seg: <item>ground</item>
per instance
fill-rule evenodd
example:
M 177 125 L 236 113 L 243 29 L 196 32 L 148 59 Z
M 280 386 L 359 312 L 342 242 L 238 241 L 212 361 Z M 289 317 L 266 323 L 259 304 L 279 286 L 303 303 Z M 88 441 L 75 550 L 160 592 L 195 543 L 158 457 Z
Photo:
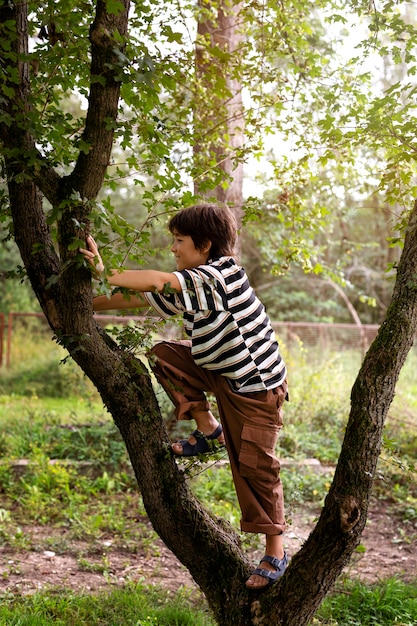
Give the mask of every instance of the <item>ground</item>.
M 29 551 L 13 550 L 6 547 L 0 547 L 0 592 L 29 593 L 50 586 L 65 588 L 85 592 L 105 590 L 130 581 L 141 581 L 147 584 L 161 584 L 168 590 L 174 591 L 184 586 L 192 587 L 194 583 L 188 572 L 158 538 L 136 553 L 112 546 L 112 537 L 106 537 L 93 551 L 87 542 L 71 541 L 65 550 L 44 549 L 45 545 L 60 547 L 65 544 L 65 530 L 53 529 L 53 538 L 44 526 L 22 526 L 22 532 L 31 538 Z M 364 550 L 356 553 L 346 571 L 350 576 L 373 582 L 396 575 L 404 579 L 415 577 L 417 570 L 417 522 L 411 523 L 398 519 L 389 512 L 386 503 L 375 501 L 370 509 L 367 523 L 362 539 Z M 304 508 L 292 516 L 291 524 L 286 535 L 286 547 L 290 556 L 296 552 L 314 526 L 319 510 L 311 507 Z M 261 551 L 253 554 L 254 563 L 262 556 Z

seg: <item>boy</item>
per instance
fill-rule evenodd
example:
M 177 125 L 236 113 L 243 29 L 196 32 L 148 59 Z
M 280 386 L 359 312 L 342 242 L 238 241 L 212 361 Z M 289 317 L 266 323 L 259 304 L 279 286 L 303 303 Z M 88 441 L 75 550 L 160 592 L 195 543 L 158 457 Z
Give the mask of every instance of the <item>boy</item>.
M 266 537 L 266 554 L 245 584 L 249 589 L 260 590 L 269 587 L 284 573 L 288 560 L 283 548 L 282 535 L 285 528 L 283 492 L 279 474 L 280 466 L 274 453 L 279 431 L 282 425 L 282 405 L 287 396 L 286 369 L 273 331 L 263 306 L 250 286 L 245 271 L 234 262 L 233 254 L 237 233 L 237 226 L 233 213 L 228 209 L 208 204 L 202 204 L 183 209 L 170 220 L 169 229 L 175 239 L 172 248 L 178 270 L 172 273 L 150 270 L 110 270 L 109 283 L 132 291 L 129 301 L 120 293 L 94 298 L 94 311 L 152 306 L 164 319 L 181 312 L 189 341 L 160 342 L 153 347 L 152 370 L 174 404 L 177 419 L 194 419 L 198 428 L 187 439 L 171 444 L 175 455 L 191 456 L 207 452 L 215 442 L 226 445 L 242 515 L 241 529 L 246 532 L 263 533 Z M 99 275 L 105 270 L 94 239 L 87 236 L 87 249 L 79 250 Z M 213 416 L 205 395 L 208 390 L 216 396 L 221 423 Z

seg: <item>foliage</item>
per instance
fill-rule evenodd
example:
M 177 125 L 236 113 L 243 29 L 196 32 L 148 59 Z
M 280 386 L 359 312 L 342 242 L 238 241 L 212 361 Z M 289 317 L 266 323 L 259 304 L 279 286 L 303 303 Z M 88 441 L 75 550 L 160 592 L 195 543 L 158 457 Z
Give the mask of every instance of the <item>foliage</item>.
M 132 584 L 122 589 L 115 589 L 111 593 L 94 595 L 86 594 L 77 594 L 60 590 L 50 590 L 25 597 L 13 598 L 7 595 L 3 597 L 0 609 L 0 621 L 9 625 L 30 626 L 49 626 L 53 624 L 61 626 L 82 626 L 87 623 L 105 626 L 120 624 L 127 626 L 210 626 L 214 624 L 204 607 L 202 601 L 196 603 L 195 592 L 192 597 L 186 590 L 173 594 L 140 584 Z
M 213 145 L 221 141 L 236 159 L 248 162 L 248 180 L 256 159 L 270 159 L 253 196 L 250 185 L 244 208 L 250 244 L 244 256 L 245 264 L 253 265 L 255 245 L 261 253 L 260 267 L 268 279 L 289 269 L 296 278 L 282 284 L 278 297 L 288 290 L 298 292 L 303 281 L 297 266 L 314 275 L 325 272 L 341 283 L 365 321 L 380 321 L 392 289 L 384 270 L 398 261 L 398 250 L 386 246 L 387 236 L 395 244 L 392 227 L 401 228 L 407 209 L 407 197 L 413 196 L 414 164 L 413 152 L 414 26 L 408 3 L 403 3 L 396 9 L 388 1 L 368 12 L 358 3 L 321 2 L 310 5 L 293 0 L 284 13 L 275 1 L 242 8 L 242 27 L 247 31 L 236 56 L 223 52 L 205 37 L 198 41 L 204 57 L 210 59 L 204 81 L 194 71 L 194 41 L 196 20 L 205 16 L 203 8 L 183 1 L 179 11 L 176 3 L 132 4 L 129 38 L 116 63 L 122 92 L 113 156 L 100 197 L 92 204 L 94 228 L 105 258 L 111 266 L 162 262 L 154 257 L 157 247 L 166 245 L 165 226 L 168 213 L 180 206 L 194 201 L 190 183 L 198 179 L 209 195 L 222 174 L 211 150 L 192 153 L 194 143 Z M 43 156 L 62 173 L 70 170 L 79 151 L 89 151 L 82 136 L 89 82 L 87 27 L 93 18 L 94 4 L 73 0 L 57 9 L 53 3 L 31 3 L 31 63 L 36 72 L 32 95 L 33 112 L 27 121 Z M 245 144 L 238 149 L 228 146 L 220 120 L 211 119 L 206 102 L 228 100 L 225 77 L 229 72 L 240 81 L 245 94 Z M 327 292 L 322 310 L 315 312 L 314 281 L 304 282 L 302 308 L 312 318 L 343 320 L 345 312 L 331 308 L 334 294 Z M 48 208 L 51 227 L 62 209 Z M 269 309 L 277 319 L 283 319 L 279 304 Z M 3 196 L 3 214 L 7 230 L 9 209 Z M 13 60 L 5 43 L 4 56 Z M 267 299 L 277 301 L 273 291 Z M 353 31 L 356 47 L 350 44 Z M 293 305 L 287 306 L 289 320 Z
M 343 584 L 338 586 L 336 592 L 327 598 L 320 609 L 316 618 L 312 623 L 323 626 L 327 625 L 350 626 L 381 626 L 391 624 L 396 624 L 404 626 L 410 626 L 417 621 L 417 590 L 416 583 L 409 585 L 392 578 L 371 586 L 366 586 L 359 581 L 353 581 L 345 580 Z
M 399 255 L 398 248 L 410 201 L 415 195 L 415 152 L 412 143 L 416 128 L 413 93 L 415 89 L 415 22 L 411 4 L 386 2 L 371 6 L 354 3 L 341 7 L 320 5 L 312 13 L 310 26 L 300 17 L 299 26 L 285 34 L 292 43 L 292 59 L 282 55 L 282 33 L 280 28 L 267 30 L 266 43 L 272 48 L 275 41 L 276 61 L 286 79 L 283 99 L 277 97 L 267 115 L 271 122 L 270 167 L 260 166 L 259 186 L 264 192 L 263 198 L 248 215 L 250 230 L 248 259 L 244 262 L 261 268 L 265 274 L 256 284 L 271 283 L 270 268 L 278 277 L 289 268 L 293 282 L 276 280 L 276 294 L 266 294 L 272 314 L 277 319 L 293 319 L 285 310 L 285 300 L 303 284 L 303 295 L 310 320 L 317 306 L 317 280 L 304 281 L 294 266 L 299 264 L 312 276 L 325 274 L 341 285 L 364 321 L 374 323 L 381 321 L 390 297 L 392 285 L 385 271 L 395 268 Z M 326 296 L 320 311 L 321 317 L 329 319 L 328 309 L 335 298 Z M 339 312 L 328 321 L 343 319 Z M 299 39 L 290 40 L 298 31 Z
M 168 267 L 166 257 L 157 250 L 167 245 L 165 230 L 167 213 L 194 200 L 190 182 L 199 180 L 209 193 L 222 176 L 214 155 L 201 149 L 197 158 L 191 147 L 196 143 L 214 145 L 221 141 L 236 159 L 248 162 L 248 179 L 257 159 L 271 163 L 262 167 L 262 179 L 252 185 L 244 207 L 248 244 L 242 256 L 255 285 L 273 281 L 275 275 L 291 271 L 291 277 L 263 293 L 272 317 L 279 319 L 311 319 L 346 321 L 347 310 L 336 306 L 333 290 L 322 290 L 323 307 L 316 311 L 317 276 L 324 272 L 340 283 L 364 322 L 381 322 L 392 289 L 384 271 L 397 263 L 399 250 L 385 245 L 388 237 L 393 245 L 400 240 L 393 228 L 401 228 L 413 192 L 414 162 L 412 143 L 415 116 L 413 107 L 415 34 L 409 3 L 395 8 L 388 1 L 368 12 L 358 2 L 347 6 L 324 1 L 310 6 L 293 0 L 284 13 L 275 1 L 242 7 L 242 27 L 246 34 L 235 57 L 220 50 L 205 37 L 198 42 L 209 63 L 204 83 L 194 70 L 195 21 L 204 10 L 186 2 L 132 6 L 130 32 L 125 52 L 117 58 L 122 94 L 113 155 L 104 186 L 96 203 L 92 203 L 94 228 L 106 261 L 112 266 L 151 263 L 156 267 Z M 68 172 L 80 150 L 88 150 L 82 137 L 89 80 L 89 52 L 86 31 L 93 18 L 93 4 L 75 0 L 58 11 L 53 2 L 31 4 L 31 65 L 37 70 L 32 97 L 33 112 L 27 120 L 44 157 L 61 172 Z M 240 82 L 245 94 L 245 144 L 238 149 L 228 146 L 221 119 L 211 119 L 206 101 L 225 101 L 229 96 L 224 78 L 229 72 Z M 3 301 L 5 310 L 33 308 L 33 302 L 20 301 L 21 290 L 14 286 Z M 7 197 L 2 194 L 2 212 L 6 238 L 9 224 Z M 48 209 L 51 227 L 60 211 Z M 254 272 L 259 263 L 264 276 L 258 280 Z M 305 281 L 298 266 L 311 277 Z M 356 46 L 349 45 L 354 31 Z
M 6 315 L 10 311 L 38 311 L 39 307 L 32 290 L 25 276 L 23 265 L 17 246 L 10 238 L 8 232 L 1 223 L 3 217 L 0 211 L 0 289 L 1 312 Z

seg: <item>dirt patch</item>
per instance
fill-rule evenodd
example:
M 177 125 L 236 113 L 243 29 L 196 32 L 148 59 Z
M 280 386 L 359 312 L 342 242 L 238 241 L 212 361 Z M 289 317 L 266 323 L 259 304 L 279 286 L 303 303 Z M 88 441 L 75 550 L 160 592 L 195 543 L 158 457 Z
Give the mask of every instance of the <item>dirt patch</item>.
M 404 580 L 416 579 L 417 565 L 417 521 L 412 522 L 401 519 L 393 514 L 386 503 L 377 501 L 369 508 L 367 523 L 361 539 L 360 547 L 353 555 L 349 564 L 345 569 L 346 574 L 353 578 L 357 578 L 372 583 L 395 576 Z M 300 516 L 296 515 L 287 534 L 287 540 L 290 554 L 298 550 L 301 544 L 308 536 L 315 524 L 319 511 L 310 510 L 306 517 L 306 510 Z
M 110 536 L 94 547 L 83 541 L 66 541 L 66 531 L 57 529 L 49 530 L 44 527 L 28 526 L 21 529 L 30 540 L 31 550 L 13 550 L 3 546 L 0 550 L 0 593 L 29 593 L 51 586 L 89 593 L 121 586 L 131 581 L 162 585 L 168 590 L 175 591 L 184 586 L 191 587 L 195 585 L 189 573 L 159 539 L 152 541 L 146 549 L 133 553 L 114 544 Z M 392 515 L 384 503 L 376 503 L 371 507 L 362 540 L 364 550 L 355 554 L 346 570 L 350 577 L 356 577 L 372 582 L 395 575 L 403 579 L 415 578 L 417 570 L 417 522 L 404 522 Z M 286 536 L 286 547 L 290 556 L 295 553 L 314 527 L 319 510 L 314 508 L 305 508 L 294 515 Z M 66 549 L 44 549 L 44 545 L 53 546 L 66 546 Z M 253 553 L 254 563 L 262 556 L 261 552 Z

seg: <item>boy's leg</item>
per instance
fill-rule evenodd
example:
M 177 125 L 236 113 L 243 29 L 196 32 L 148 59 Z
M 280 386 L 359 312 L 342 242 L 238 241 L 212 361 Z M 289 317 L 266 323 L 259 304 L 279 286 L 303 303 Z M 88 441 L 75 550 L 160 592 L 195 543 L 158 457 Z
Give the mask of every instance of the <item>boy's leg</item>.
M 279 463 L 274 454 L 278 433 L 282 425 L 282 405 L 286 395 L 286 385 L 272 391 L 249 394 L 239 394 L 232 392 L 226 379 L 196 365 L 192 358 L 189 342 L 164 342 L 156 345 L 152 350 L 156 360 L 151 366 L 159 381 L 173 401 L 177 419 L 198 418 L 197 427 L 202 430 L 210 408 L 203 391 L 213 391 L 216 395 L 225 435 L 235 486 L 242 512 L 241 528 L 245 531 L 266 534 L 266 554 L 281 559 L 283 555 L 282 533 L 285 527 L 283 494 L 279 473 Z M 260 588 L 265 585 L 265 579 L 253 574 L 248 581 L 248 586 Z M 268 562 L 262 562 L 263 569 L 272 569 Z
M 226 440 L 233 476 L 242 513 L 241 527 L 243 531 L 272 535 L 281 534 L 285 529 L 284 503 L 283 492 L 280 476 L 280 464 L 275 455 L 275 449 L 282 423 L 282 406 L 286 393 L 286 385 L 269 391 L 246 394 L 240 394 L 232 391 L 224 377 L 220 377 L 215 391 Z
M 285 553 L 283 543 L 283 534 L 278 535 L 266 535 L 265 555 L 271 556 L 276 558 L 280 561 L 284 559 Z M 265 577 L 254 572 L 249 578 L 246 583 L 246 587 L 253 589 L 261 589 L 264 587 L 268 586 L 268 581 Z M 261 560 L 258 568 L 268 570 L 274 573 L 278 570 L 268 561 Z
M 246 394 L 234 393 L 224 379 L 219 381 L 215 391 L 219 408 L 237 494 L 242 512 L 241 527 L 242 531 L 266 534 L 266 554 L 281 560 L 284 556 L 282 534 L 285 529 L 284 502 L 283 491 L 279 474 L 280 466 L 274 453 L 279 431 L 282 425 L 282 407 L 287 391 L 286 383 L 276 389 L 265 392 Z M 268 582 L 259 575 L 251 575 L 247 586 L 261 588 Z M 262 561 L 261 568 L 273 571 L 272 564 Z
M 175 407 L 175 415 L 178 420 L 195 419 L 198 429 L 206 435 L 211 435 L 220 424 L 211 412 L 209 403 L 204 392 L 212 390 L 212 374 L 208 371 L 195 364 L 194 360 L 191 355 L 191 346 L 189 341 L 178 341 L 176 342 L 161 342 L 155 345 L 152 349 L 151 367 L 161 385 L 171 399 Z M 175 454 L 182 454 L 182 443 L 172 445 Z M 192 446 L 197 442 L 191 434 L 189 442 Z M 221 443 L 225 442 L 222 433 L 218 438 Z

